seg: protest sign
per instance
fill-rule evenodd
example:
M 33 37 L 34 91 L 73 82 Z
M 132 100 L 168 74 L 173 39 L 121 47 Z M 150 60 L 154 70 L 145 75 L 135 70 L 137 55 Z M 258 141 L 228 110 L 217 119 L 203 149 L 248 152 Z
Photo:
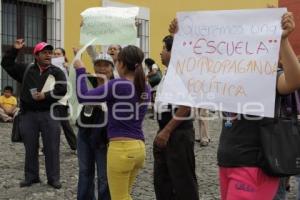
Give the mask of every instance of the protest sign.
M 282 31 L 281 26 L 281 17 L 287 10 L 283 8 L 276 9 L 235 10 L 217 11 L 182 12 L 177 14 L 179 30 L 174 39 L 171 59 L 162 88 L 161 93 L 157 95 L 157 101 L 165 102 L 175 104 L 231 112 L 271 117 L 274 117 L 274 110 L 276 86 L 276 79 L 279 51 Z
M 135 23 L 135 19 L 138 13 L 138 7 L 123 8 L 115 7 L 97 7 L 93 8 L 90 8 L 82 12 L 81 15 L 83 19 L 83 24 L 81 28 L 80 39 L 81 46 L 86 44 L 95 38 L 97 40 L 92 44 L 101 45 L 108 45 L 112 44 L 127 45 L 131 44 L 134 45 L 137 43 L 137 31 Z
M 75 124 L 78 117 L 79 116 L 83 106 L 78 102 L 76 90 L 77 83 L 76 80 L 76 71 L 74 67 L 74 64 L 76 60 L 80 60 L 81 58 L 82 53 L 86 50 L 89 45 L 93 45 L 91 44 L 97 39 L 94 39 L 90 41 L 79 50 L 76 54 L 70 65 L 69 69 L 68 88 L 69 99 L 68 99 L 70 111 L 70 120 L 72 124 Z

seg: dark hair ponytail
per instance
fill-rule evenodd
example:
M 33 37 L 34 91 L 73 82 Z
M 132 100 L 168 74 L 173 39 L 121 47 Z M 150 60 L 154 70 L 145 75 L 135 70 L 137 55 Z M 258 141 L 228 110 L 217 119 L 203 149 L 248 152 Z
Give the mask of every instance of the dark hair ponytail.
M 139 98 L 139 102 L 142 102 L 145 98 L 142 97 L 144 96 L 143 93 L 145 92 L 145 88 L 146 82 L 144 71 L 142 67 L 142 64 L 137 64 L 136 67 L 134 74 L 134 83 L 135 89 Z
M 135 46 L 131 45 L 128 46 L 122 49 L 118 55 L 118 60 L 123 62 L 123 63 L 129 71 L 133 71 L 134 73 L 134 85 L 136 93 L 139 98 L 139 102 L 143 102 L 145 98 L 143 94 L 145 92 L 146 84 L 146 80 L 142 64 L 144 58 L 144 54 L 141 49 Z

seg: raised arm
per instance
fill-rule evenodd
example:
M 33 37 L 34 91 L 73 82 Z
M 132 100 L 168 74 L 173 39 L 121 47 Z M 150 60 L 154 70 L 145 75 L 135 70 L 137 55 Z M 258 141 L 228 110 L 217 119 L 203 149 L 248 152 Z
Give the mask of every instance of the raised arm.
M 87 85 L 86 72 L 83 62 L 80 60 L 76 60 L 74 64 L 74 68 L 76 69 L 76 90 L 77 96 L 79 103 L 90 102 L 88 103 L 93 103 L 111 101 L 113 98 L 112 91 L 111 93 L 112 89 L 111 83 L 107 82 L 101 86 L 98 87 L 93 89 L 89 89 Z
M 178 22 L 176 18 L 174 18 L 171 22 L 169 26 L 169 32 L 173 37 L 178 31 Z
M 281 44 L 280 53 L 281 62 L 283 66 L 284 73 L 281 74 L 278 79 L 277 84 L 277 89 L 280 94 L 288 94 L 300 88 L 300 65 L 296 56 L 289 42 L 288 37 L 290 34 L 295 28 L 295 23 L 293 15 L 291 12 L 284 14 L 282 18 L 282 25 L 283 31 Z
M 91 59 L 92 63 L 94 61 L 98 54 L 96 50 L 95 46 L 91 45 L 89 46 L 88 46 L 86 50 L 88 54 Z
M 88 46 L 86 50 L 92 61 L 93 62 L 95 58 L 96 58 L 98 54 L 96 50 L 95 46 L 91 45 L 89 46 Z M 84 23 L 83 20 L 82 20 L 80 24 L 80 29 L 82 27 Z
M 26 64 L 20 63 L 16 63 L 15 61 L 18 54 L 20 50 L 21 49 L 23 48 L 25 44 L 23 39 L 17 39 L 14 44 L 13 48 L 12 48 L 6 52 L 2 59 L 1 64 L 1 65 L 8 74 L 14 79 L 20 83 L 22 83 L 23 75 L 27 66 Z

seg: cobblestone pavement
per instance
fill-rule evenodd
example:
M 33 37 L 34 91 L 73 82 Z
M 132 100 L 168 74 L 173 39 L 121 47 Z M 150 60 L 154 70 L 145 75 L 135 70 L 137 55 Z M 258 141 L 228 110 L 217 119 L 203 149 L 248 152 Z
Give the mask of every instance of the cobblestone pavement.
M 42 184 L 38 184 L 28 188 L 19 188 L 19 183 L 23 177 L 24 149 L 23 144 L 12 144 L 10 141 L 11 124 L 0 123 L 0 200 L 71 200 L 76 199 L 77 184 L 78 176 L 77 158 L 68 147 L 68 146 L 62 133 L 61 152 L 61 181 L 63 185 L 63 188 L 59 190 L 55 190 L 47 186 L 46 182 L 44 160 L 44 156 L 40 156 L 40 171 L 42 182 Z M 220 121 L 216 120 L 209 123 L 209 129 L 212 139 L 212 141 L 208 147 L 200 147 L 198 143 L 195 143 L 195 149 L 197 170 L 196 168 L 199 185 L 200 198 L 203 200 L 208 200 L 219 199 L 216 159 L 216 151 L 219 137 Z M 135 184 L 133 191 L 133 200 L 154 200 L 153 177 L 153 168 L 152 143 L 157 130 L 157 123 L 153 120 L 147 119 L 144 124 L 144 129 L 146 137 L 147 157 L 145 167 L 140 173 Z M 295 199 L 295 187 L 294 180 L 292 180 L 292 190 L 289 194 L 289 199 Z

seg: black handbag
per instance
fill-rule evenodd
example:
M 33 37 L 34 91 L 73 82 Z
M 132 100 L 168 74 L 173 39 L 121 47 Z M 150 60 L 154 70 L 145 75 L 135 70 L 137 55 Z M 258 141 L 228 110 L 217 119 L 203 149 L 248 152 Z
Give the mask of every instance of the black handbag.
M 11 141 L 16 143 L 20 143 L 22 142 L 21 131 L 20 127 L 21 115 L 22 112 L 21 109 L 15 117 L 13 121 L 12 133 L 11 134 Z M 33 63 L 30 63 L 26 68 L 24 73 L 23 76 L 23 81 L 24 81 L 26 76 L 28 72 L 31 67 L 32 65 L 33 67 Z M 23 85 L 22 83 L 21 90 L 22 91 L 23 89 Z
M 300 123 L 297 116 L 297 111 L 300 110 L 300 104 L 298 92 L 296 92 L 289 95 L 283 97 L 279 96 L 276 97 L 275 112 L 275 118 L 263 118 L 260 122 L 260 138 L 262 150 L 261 160 L 260 162 L 262 170 L 267 174 L 271 176 L 280 177 L 285 177 L 300 174 Z M 285 106 L 283 106 L 282 100 L 285 100 Z
M 20 124 L 21 116 L 21 112 L 19 112 L 15 117 L 13 123 L 11 138 L 11 141 L 14 142 L 22 142 L 22 139 L 20 131 Z

